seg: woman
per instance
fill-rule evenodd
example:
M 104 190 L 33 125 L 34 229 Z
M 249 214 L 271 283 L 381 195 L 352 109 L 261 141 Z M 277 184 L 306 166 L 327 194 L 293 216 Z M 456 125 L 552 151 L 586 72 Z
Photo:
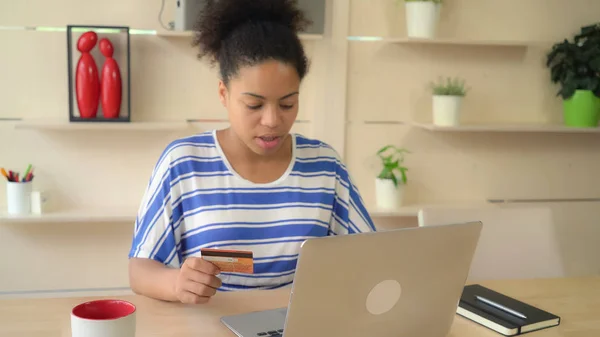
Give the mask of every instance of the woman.
M 211 0 L 198 19 L 196 44 L 200 49 L 200 58 L 209 57 L 212 63 L 218 63 L 220 72 L 219 97 L 228 112 L 230 127 L 177 140 L 168 146 L 156 165 L 138 214 L 130 256 L 130 284 L 136 293 L 163 300 L 190 303 L 204 303 L 219 290 L 270 289 L 292 284 L 300 245 L 306 238 L 357 233 L 376 230 L 357 190 L 335 151 L 328 144 L 290 133 L 298 112 L 300 83 L 306 74 L 308 62 L 297 34 L 308 22 L 292 0 Z M 254 274 L 220 273 L 216 266 L 200 258 L 200 248 L 214 248 L 252 251 L 254 255 Z

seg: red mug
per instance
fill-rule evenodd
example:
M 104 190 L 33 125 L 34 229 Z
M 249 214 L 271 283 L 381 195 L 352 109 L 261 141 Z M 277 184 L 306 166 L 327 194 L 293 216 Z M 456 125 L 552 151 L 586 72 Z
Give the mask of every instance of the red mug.
M 136 328 L 136 307 L 132 303 L 121 300 L 108 300 L 98 300 L 82 303 L 73 308 L 71 315 L 71 325 L 72 337 L 134 337 Z

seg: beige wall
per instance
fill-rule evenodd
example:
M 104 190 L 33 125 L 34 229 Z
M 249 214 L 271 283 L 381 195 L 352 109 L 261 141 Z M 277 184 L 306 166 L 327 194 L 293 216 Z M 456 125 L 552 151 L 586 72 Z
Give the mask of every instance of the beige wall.
M 374 204 L 374 178 L 379 168 L 373 154 L 387 142 L 405 146 L 414 153 L 406 159 L 410 169 L 407 203 L 479 202 L 489 198 L 591 198 L 600 196 L 598 148 L 600 137 L 592 134 L 440 134 L 423 131 L 401 124 L 367 124 L 363 121 L 428 121 L 430 104 L 427 82 L 443 74 L 465 76 L 472 88 L 465 105 L 465 120 L 474 123 L 560 122 L 560 101 L 555 98 L 542 58 L 551 42 L 572 35 L 581 25 L 597 21 L 600 2 L 591 0 L 452 0 L 443 8 L 442 37 L 531 41 L 531 47 L 431 46 L 406 45 L 377 42 L 347 42 L 345 36 L 400 36 L 404 35 L 403 9 L 390 0 L 328 0 L 329 25 L 324 40 L 304 42 L 313 61 L 312 71 L 303 86 L 300 119 L 311 122 L 296 125 L 299 132 L 331 142 L 344 155 L 368 205 Z M 134 212 L 157 157 L 170 139 L 224 124 L 209 124 L 181 132 L 73 131 L 49 132 L 14 130 L 12 122 L 0 122 L 0 166 L 20 168 L 31 162 L 37 167 L 36 187 L 47 192 L 55 209 L 130 207 Z M 10 224 L 0 223 L 0 292 L 52 289 L 127 287 L 126 263 L 132 223 Z M 189 47 L 189 39 L 133 35 L 132 40 L 132 103 L 134 120 L 184 120 L 188 118 L 224 119 L 226 115 L 216 98 L 216 73 L 195 58 L 195 50 Z M 65 32 L 0 31 L 3 48 L 0 57 L 0 117 L 41 118 L 66 118 L 68 113 Z M 88 24 L 125 24 L 137 29 L 161 29 L 156 19 L 161 1 L 121 1 L 32 0 L 26 1 L 0 1 L 0 26 Z M 594 221 L 600 214 L 596 206 L 561 203 L 557 224 L 570 258 L 582 262 L 571 270 L 575 273 L 597 272 L 598 237 Z M 376 219 L 383 227 L 400 225 L 394 219 Z M 164 22 L 171 17 L 173 1 L 167 1 Z M 64 277 L 68 271 L 78 271 L 75 278 Z M 401 225 L 414 224 L 415 218 L 407 218 Z M 3 185 L 0 189 L 0 206 L 4 203 Z

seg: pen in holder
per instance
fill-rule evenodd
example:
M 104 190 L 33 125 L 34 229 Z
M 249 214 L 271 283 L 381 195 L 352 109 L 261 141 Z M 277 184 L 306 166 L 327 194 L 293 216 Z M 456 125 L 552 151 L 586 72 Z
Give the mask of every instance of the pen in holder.
M 32 182 L 11 182 L 7 182 L 7 196 L 8 214 L 15 215 L 25 215 L 31 213 L 31 200 Z

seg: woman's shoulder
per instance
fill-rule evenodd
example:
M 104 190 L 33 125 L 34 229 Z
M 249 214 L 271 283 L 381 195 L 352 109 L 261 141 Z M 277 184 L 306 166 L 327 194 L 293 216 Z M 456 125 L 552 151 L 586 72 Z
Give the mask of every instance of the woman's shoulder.
M 177 163 L 182 163 L 185 161 L 193 160 L 200 161 L 215 161 L 220 158 L 213 135 L 211 131 L 207 131 L 201 133 L 176 139 L 167 144 L 163 149 L 155 166 L 153 175 L 159 172 L 166 172 L 172 169 L 173 165 Z
M 218 155 L 218 151 L 212 130 L 189 136 L 181 137 L 170 142 L 163 151 L 163 157 L 168 156 L 171 160 L 186 156 L 214 156 Z
M 307 166 L 317 167 L 326 171 L 335 172 L 338 174 L 342 173 L 344 175 L 347 170 L 346 166 L 338 152 L 329 144 L 320 140 L 307 137 L 299 134 L 295 134 L 296 143 L 295 148 L 295 153 L 296 161 L 304 164 L 307 169 L 312 170 Z
M 298 157 L 329 157 L 338 161 L 340 161 L 340 157 L 338 153 L 332 146 L 325 142 L 317 139 L 307 137 L 303 135 L 299 134 L 294 134 L 295 138 L 295 147 Z

